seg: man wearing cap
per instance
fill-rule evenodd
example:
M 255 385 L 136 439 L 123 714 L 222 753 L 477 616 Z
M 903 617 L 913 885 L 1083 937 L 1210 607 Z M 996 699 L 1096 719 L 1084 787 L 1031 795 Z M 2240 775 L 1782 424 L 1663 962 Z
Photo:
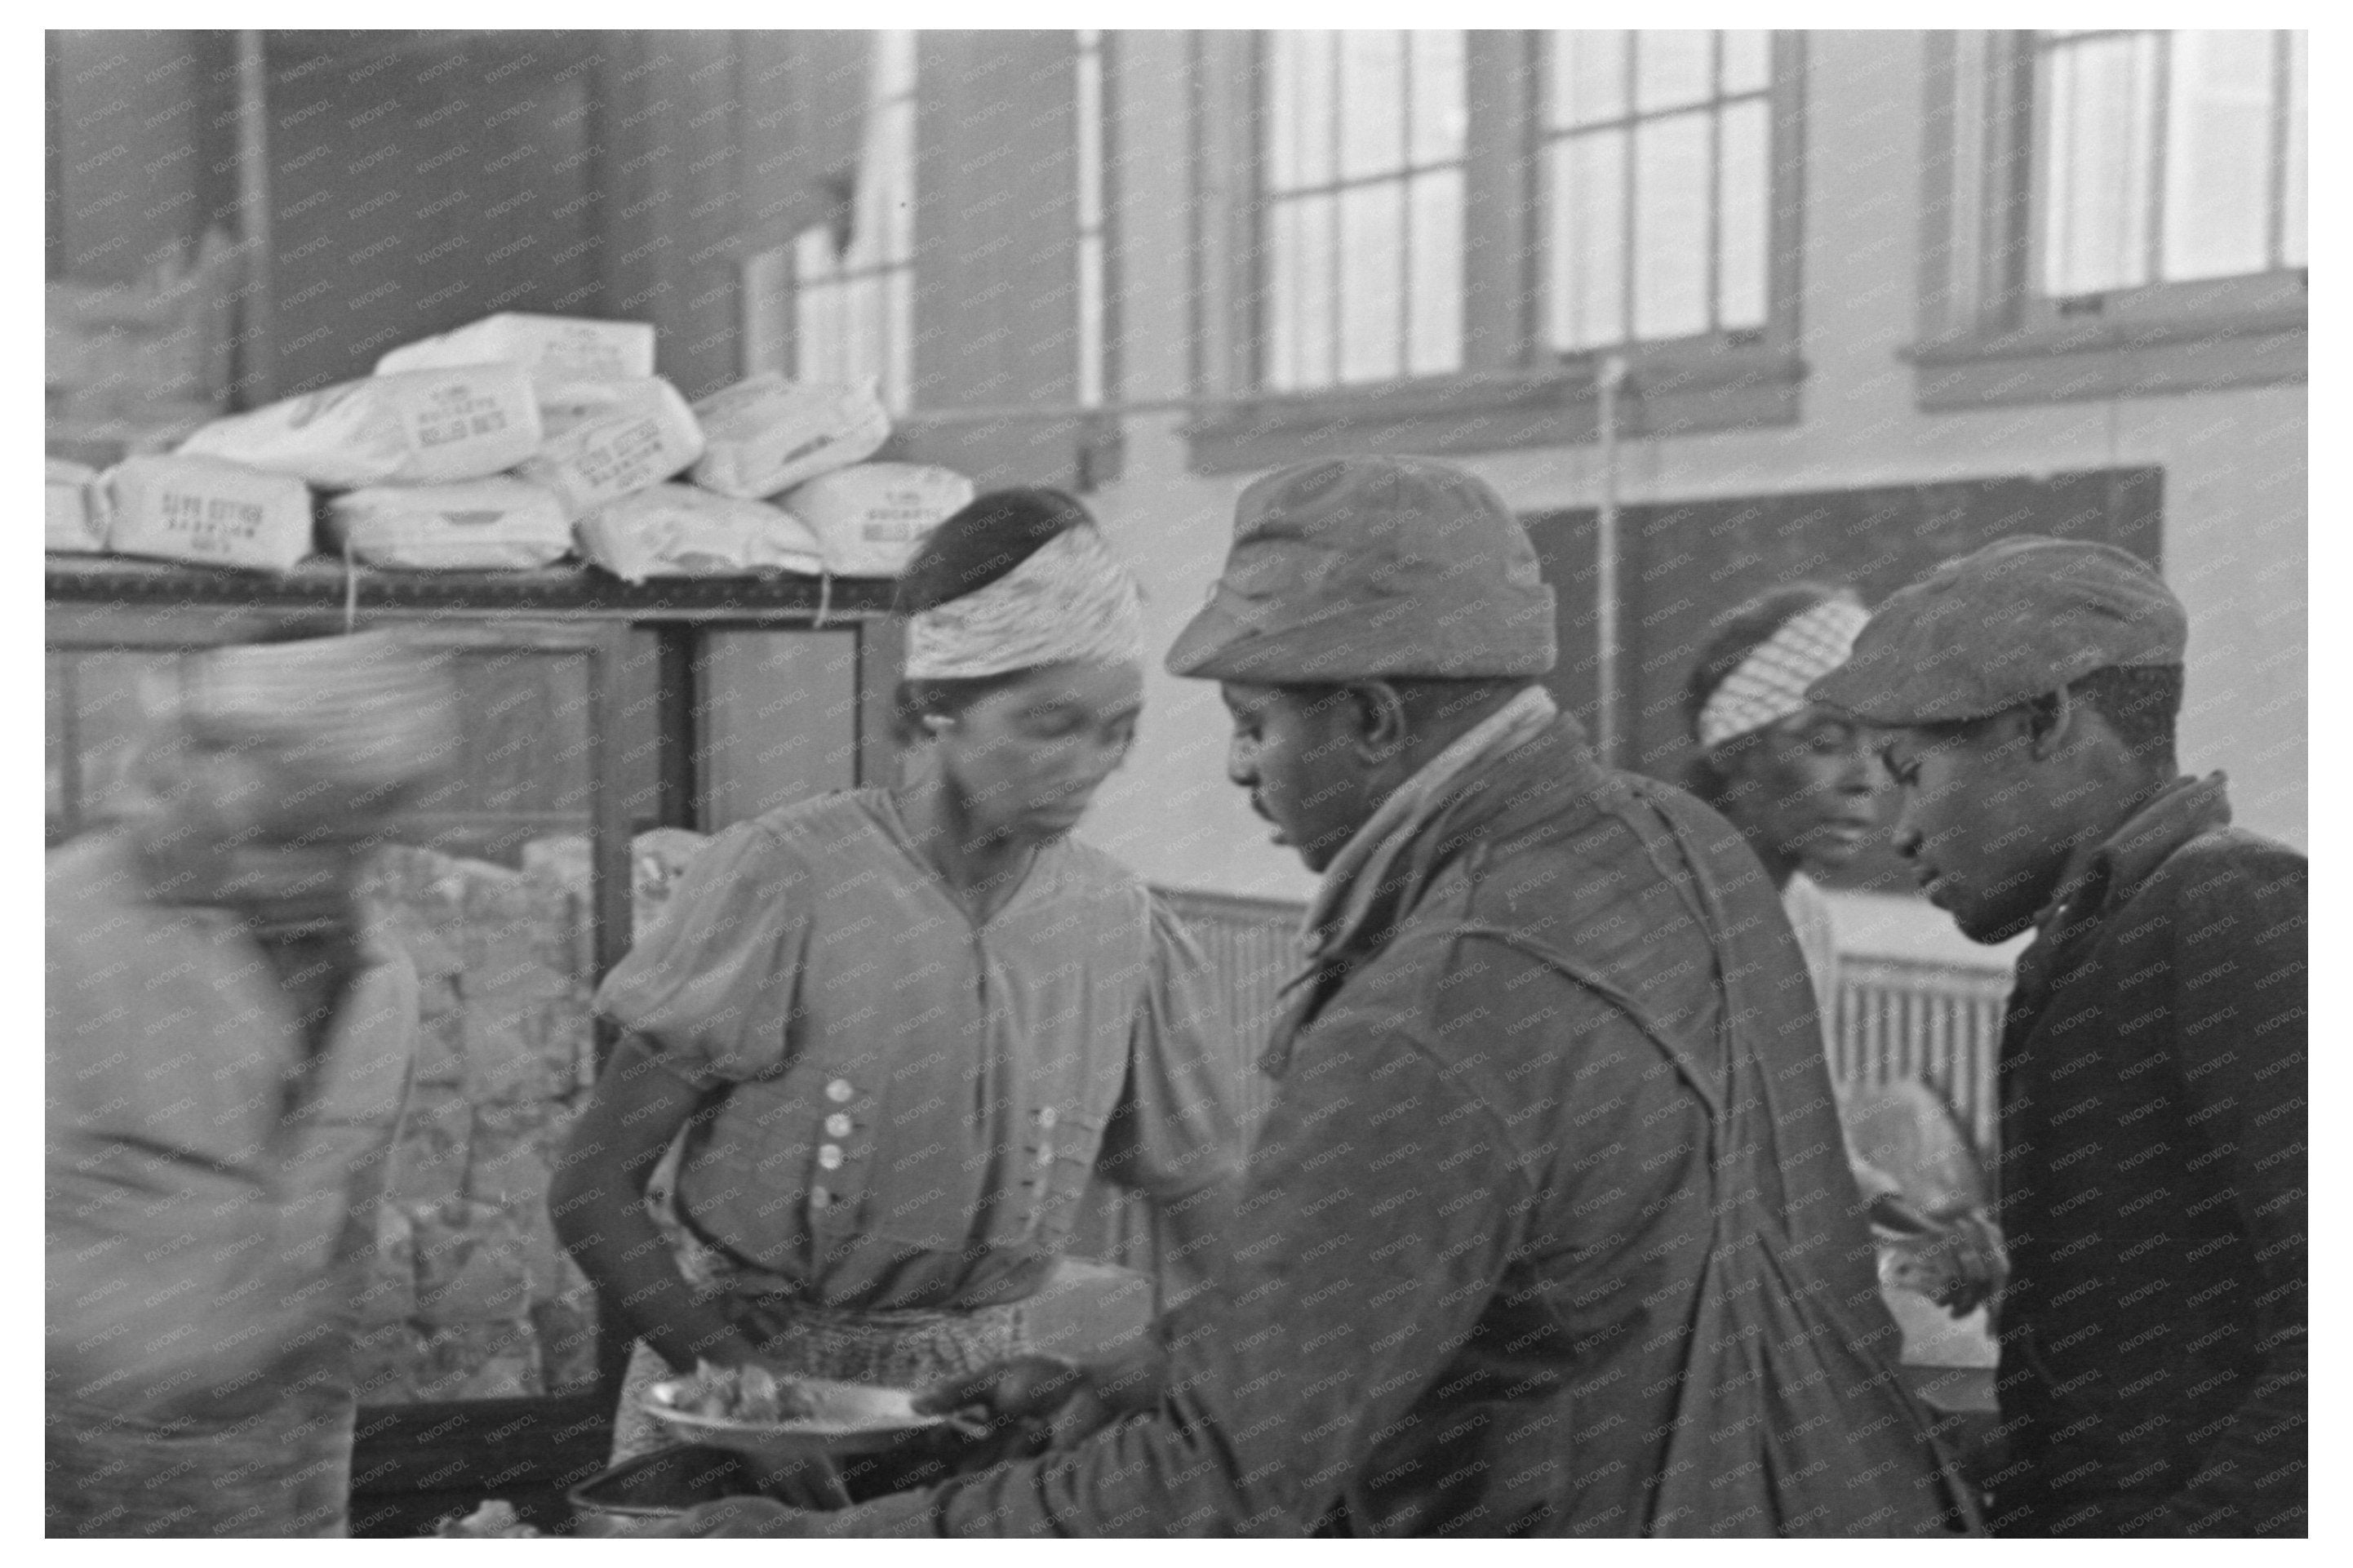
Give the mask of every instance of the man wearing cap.
M 2021 1535 L 2298 1535 L 2306 1531 L 2305 856 L 2232 824 L 2223 776 L 2178 777 L 2173 752 L 2188 629 L 2181 606 L 2151 567 L 2110 546 L 2020 536 L 1947 564 L 1890 599 L 1863 630 L 1847 664 L 1811 687 L 1813 696 L 1890 731 L 1883 754 L 1904 797 L 1895 839 L 1933 901 L 1972 939 L 1992 944 L 2034 927 L 2008 1012 L 2001 1048 L 2000 1220 L 2010 1245 L 2011 1278 L 2000 1309 L 2000 1395 L 2010 1450 L 1994 1488 L 1996 1531 Z
M 349 1329 L 375 1251 L 375 1211 L 408 1081 L 417 1005 L 415 970 L 361 929 L 352 894 L 362 857 L 455 748 L 455 720 L 440 671 L 384 633 L 213 649 L 185 660 L 135 767 L 136 802 L 121 821 L 61 846 L 48 856 L 47 899 L 47 1529 L 53 1537 L 343 1535 L 354 1411 Z
M 1282 471 L 1245 492 L 1224 577 L 1167 657 L 1176 673 L 1219 681 L 1234 725 L 1229 776 L 1324 882 L 1309 912 L 1310 958 L 1261 1065 L 1277 1083 L 1218 1280 L 1166 1320 L 1164 1362 L 1068 1372 L 1054 1390 L 1033 1363 L 944 1391 L 934 1408 L 980 1394 L 1002 1414 L 1054 1408 L 1062 1443 L 1050 1452 L 828 1517 L 750 1501 L 706 1505 L 684 1534 L 1919 1535 L 1954 1528 L 1960 1516 L 1916 1413 L 1880 1361 L 1897 1338 L 1879 1302 L 1797 947 L 1768 882 L 1728 824 L 1673 789 L 1604 769 L 1535 681 L 1555 660 L 1554 606 L 1526 534 L 1484 483 L 1436 462 L 1353 458 Z

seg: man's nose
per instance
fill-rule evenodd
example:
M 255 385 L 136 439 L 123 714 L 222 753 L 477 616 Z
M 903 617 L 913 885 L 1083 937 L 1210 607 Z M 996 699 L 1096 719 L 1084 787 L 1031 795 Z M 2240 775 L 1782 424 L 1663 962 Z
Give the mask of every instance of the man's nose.
M 1893 846 L 1899 854 L 1907 859 L 1916 859 L 1924 843 L 1924 834 L 1911 820 L 1908 810 L 1899 815 L 1891 836 Z
M 1227 774 L 1230 783 L 1245 788 L 1254 785 L 1256 779 L 1253 753 L 1241 738 L 1236 737 L 1229 742 L 1227 762 Z

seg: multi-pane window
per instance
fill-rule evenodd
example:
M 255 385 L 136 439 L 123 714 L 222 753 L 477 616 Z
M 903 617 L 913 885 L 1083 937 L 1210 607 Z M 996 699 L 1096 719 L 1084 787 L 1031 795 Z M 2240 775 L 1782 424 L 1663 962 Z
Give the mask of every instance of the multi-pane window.
M 1269 389 L 1293 390 L 1459 371 L 1464 352 L 1464 166 L 1468 117 L 1464 34 L 1460 31 L 1277 31 L 1266 37 L 1260 63 L 1264 139 L 1260 154 L 1263 319 L 1261 379 Z
M 909 29 L 875 32 L 867 121 L 846 236 L 830 223 L 806 229 L 795 238 L 790 256 L 793 315 L 794 375 L 804 381 L 877 381 L 886 408 L 902 413 L 910 405 L 913 384 L 913 281 L 914 249 L 916 34 Z
M 1078 337 L 1077 400 L 1089 408 L 1102 405 L 1106 394 L 1110 332 L 1106 218 L 1109 203 L 1107 134 L 1109 110 L 1104 33 L 1082 28 L 1077 32 L 1075 103 Z
M 2302 31 L 2045 32 L 2036 40 L 2034 195 L 2037 287 L 2047 296 L 2068 298 L 2162 282 L 2235 276 L 2304 266 L 2306 255 L 2306 55 Z
M 1768 318 L 1771 211 L 1771 34 L 1762 30 L 1565 30 L 1549 33 L 1546 48 L 1540 163 L 1545 191 L 1544 334 L 1550 348 L 1564 352 L 1762 328 Z

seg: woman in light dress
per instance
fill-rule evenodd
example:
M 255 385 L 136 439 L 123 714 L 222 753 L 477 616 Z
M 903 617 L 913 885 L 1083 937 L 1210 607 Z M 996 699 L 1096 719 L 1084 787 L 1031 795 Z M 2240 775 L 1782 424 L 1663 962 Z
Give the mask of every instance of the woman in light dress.
M 1030 1348 L 1027 1309 L 1066 1247 L 1087 1181 L 1097 1173 L 1145 1197 L 1174 1257 L 1205 1261 L 1241 1162 L 1240 1084 L 1210 1034 L 1219 1013 L 1203 957 L 1172 915 L 1130 870 L 1069 835 L 1131 745 L 1141 710 L 1143 637 L 1138 589 L 1078 502 L 1053 491 L 985 494 L 934 531 L 900 577 L 895 607 L 907 624 L 907 659 L 898 705 L 908 755 L 896 784 L 833 793 L 733 825 L 701 851 L 656 923 L 603 984 L 596 1005 L 622 1032 L 550 1193 L 560 1236 L 640 1338 L 618 1414 L 617 1459 L 661 1444 L 636 1405 L 644 1385 L 703 1361 L 881 1386 L 923 1387 L 1015 1357 Z M 686 1241 L 674 1256 L 643 1202 L 648 1177 L 683 1129 L 674 1200 Z

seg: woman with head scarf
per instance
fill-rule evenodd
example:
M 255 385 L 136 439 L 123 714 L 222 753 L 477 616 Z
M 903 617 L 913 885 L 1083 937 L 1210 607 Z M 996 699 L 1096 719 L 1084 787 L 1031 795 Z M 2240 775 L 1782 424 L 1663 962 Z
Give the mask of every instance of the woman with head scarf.
M 1835 1007 L 1837 955 L 1828 900 L 1806 869 L 1831 869 L 1852 860 L 1876 827 L 1873 800 L 1878 765 L 1855 723 L 1806 701 L 1806 686 L 1841 663 L 1869 616 L 1850 590 L 1800 582 L 1765 594 L 1725 616 L 1694 665 L 1685 690 L 1685 711 L 1699 754 L 1688 779 L 1694 791 L 1738 827 L 1780 890 L 1826 1022 Z
M 1078 502 L 1054 491 L 985 494 L 938 527 L 900 577 L 894 608 L 906 622 L 906 666 L 897 706 L 910 752 L 895 786 L 834 793 L 735 824 L 702 850 L 659 920 L 604 983 L 596 1005 L 624 1033 L 576 1128 L 550 1196 L 560 1235 L 640 1336 L 617 1430 L 617 1457 L 659 1445 L 634 1406 L 643 1383 L 701 1361 L 890 1386 L 923 1386 L 1023 1352 L 1026 1310 L 1068 1240 L 1084 1186 L 1095 1172 L 1147 1197 L 1184 1256 L 1198 1265 L 1241 1156 L 1235 1083 L 1219 1069 L 1205 1033 L 1215 1014 L 1202 958 L 1171 915 L 1131 872 L 1068 835 L 1131 746 L 1141 706 L 1143 626 L 1137 587 Z M 687 1239 L 674 1260 L 641 1202 L 647 1177 L 683 1129 L 675 1204 Z
M 1874 797 L 1881 769 L 1865 731 L 1850 716 L 1809 701 L 1806 688 L 1844 663 L 1870 616 L 1851 589 L 1802 581 L 1769 591 L 1725 616 L 1695 662 L 1685 688 L 1685 713 L 1699 753 L 1688 778 L 1691 789 L 1738 828 L 1776 885 L 1805 959 L 1833 1073 L 1844 1103 L 1852 1087 L 1838 1081 L 1834 1021 L 1839 990 L 1839 955 L 1830 901 L 1807 870 L 1832 870 L 1852 859 L 1877 828 Z M 1996 1287 L 2003 1272 L 1999 1234 L 1978 1204 L 1956 1211 L 1950 1192 L 1933 1203 L 1866 1160 L 1849 1143 L 1849 1163 L 1883 1238 L 1905 1258 L 1898 1273 L 1957 1313 L 1972 1309 Z M 1915 1108 L 1929 1090 L 1905 1085 Z M 1949 1112 L 1937 1103 L 1932 1114 L 1948 1123 Z

